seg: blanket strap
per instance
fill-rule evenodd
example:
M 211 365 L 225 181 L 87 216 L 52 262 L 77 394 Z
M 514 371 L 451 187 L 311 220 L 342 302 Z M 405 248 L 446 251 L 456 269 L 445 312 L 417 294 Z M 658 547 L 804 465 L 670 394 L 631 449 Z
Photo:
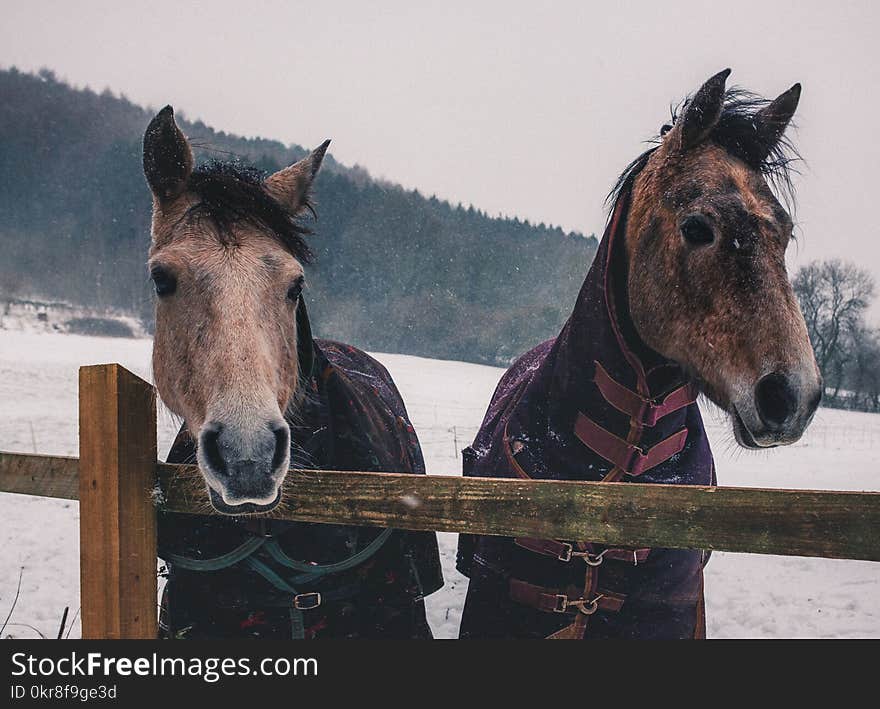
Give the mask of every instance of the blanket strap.
M 564 591 L 538 586 L 516 578 L 509 578 L 509 595 L 511 600 L 544 612 L 565 613 L 574 608 L 578 613 L 571 624 L 550 635 L 547 639 L 583 639 L 588 620 L 596 611 L 619 612 L 624 602 L 626 595 L 604 590 L 597 590 L 599 569 L 604 560 L 631 561 L 635 565 L 647 559 L 651 549 L 608 548 L 597 553 L 593 544 L 585 543 L 572 544 L 556 540 L 543 540 L 524 538 L 518 538 L 513 541 L 519 546 L 533 552 L 553 557 L 562 562 L 569 562 L 575 558 L 582 558 L 586 565 L 583 591 L 579 595 L 568 589 Z
M 674 390 L 668 394 L 659 402 L 645 398 L 625 387 L 612 378 L 599 362 L 595 361 L 594 381 L 604 399 L 619 411 L 628 415 L 645 426 L 652 427 L 662 418 L 694 403 L 698 397 L 699 389 L 695 384 L 691 383 L 686 384 Z
M 620 610 L 625 599 L 625 595 L 599 589 L 590 599 L 582 597 L 572 598 L 566 593 L 533 584 L 517 579 L 510 579 L 509 586 L 512 600 L 527 605 L 544 612 L 565 613 L 572 609 L 588 616 L 600 610 L 607 612 L 616 612 Z
M 631 562 L 636 566 L 646 561 L 651 551 L 649 548 L 607 548 L 600 552 L 596 552 L 593 545 L 587 543 L 579 544 L 577 549 L 572 543 L 549 539 L 517 538 L 513 541 L 519 546 L 530 551 L 547 556 L 553 557 L 562 562 L 568 562 L 576 558 L 582 558 L 588 566 L 600 566 L 604 560 Z
M 515 544 L 527 550 L 557 559 L 566 563 L 576 558 L 584 559 L 586 569 L 583 592 L 577 597 L 549 588 L 539 587 L 517 578 L 509 578 L 508 585 L 509 597 L 515 602 L 543 611 L 565 612 L 573 607 L 579 610 L 571 624 L 550 635 L 546 639 L 580 639 L 584 637 L 589 616 L 599 610 L 611 612 L 619 611 L 625 599 L 624 595 L 611 592 L 597 593 L 598 568 L 605 559 L 630 562 L 637 565 L 646 561 L 651 549 L 609 548 L 597 553 L 592 543 L 582 542 L 572 543 L 551 539 L 523 538 L 514 538 Z M 516 460 L 505 430 L 505 440 L 509 442 L 505 447 L 508 462 L 515 475 L 522 479 L 531 479 Z M 562 610 L 555 610 L 561 604 Z
M 572 610 L 576 610 L 572 622 L 550 635 L 545 639 L 583 639 L 590 616 L 599 611 L 614 613 L 620 611 L 626 598 L 624 594 L 598 589 L 598 568 L 587 566 L 583 591 L 577 592 L 574 588 L 558 589 L 539 586 L 514 578 L 509 579 L 509 596 L 513 601 L 546 613 L 569 614 Z
M 646 450 L 634 445 L 606 430 L 580 411 L 575 424 L 575 435 L 581 442 L 600 456 L 630 476 L 636 477 L 667 460 L 683 450 L 688 436 L 688 429 L 682 429 Z
M 313 564 L 293 559 L 284 552 L 276 538 L 268 536 L 253 536 L 227 554 L 207 559 L 196 559 L 177 554 L 160 552 L 160 556 L 167 561 L 184 569 L 203 572 L 223 570 L 242 562 L 280 591 L 291 596 L 290 615 L 293 639 L 303 639 L 305 633 L 303 611 L 313 610 L 326 602 L 353 597 L 358 591 L 359 586 L 347 586 L 323 592 L 301 592 L 297 586 L 314 582 L 328 575 L 349 570 L 365 562 L 381 549 L 393 532 L 392 528 L 386 528 L 365 547 L 342 561 L 326 564 Z M 285 567 L 300 573 L 286 580 L 256 554 L 262 550 L 272 560 Z

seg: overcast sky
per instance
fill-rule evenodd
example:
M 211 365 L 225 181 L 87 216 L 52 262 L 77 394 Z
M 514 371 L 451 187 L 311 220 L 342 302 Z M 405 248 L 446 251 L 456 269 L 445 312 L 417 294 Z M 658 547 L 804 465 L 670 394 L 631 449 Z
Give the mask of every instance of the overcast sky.
M 163 2 L 58 2 L 5 0 L 0 28 L 0 64 L 33 71 L 45 65 L 76 85 L 124 92 L 132 101 L 156 107 L 169 103 L 221 130 L 312 146 L 332 137 L 332 154 L 344 164 L 361 164 L 374 174 L 440 197 L 589 233 L 602 231 L 603 199 L 616 176 L 668 117 L 669 107 L 719 69 L 732 67 L 731 82 L 773 97 L 799 80 L 805 88 L 798 113 L 797 141 L 807 162 L 798 181 L 800 241 L 792 250 L 790 266 L 833 255 L 857 261 L 880 277 L 880 257 L 873 208 L 877 203 L 875 171 L 880 163 L 877 91 L 880 65 L 876 2 L 785 2 L 741 0 L 732 3 L 668 2 L 401 2 Z

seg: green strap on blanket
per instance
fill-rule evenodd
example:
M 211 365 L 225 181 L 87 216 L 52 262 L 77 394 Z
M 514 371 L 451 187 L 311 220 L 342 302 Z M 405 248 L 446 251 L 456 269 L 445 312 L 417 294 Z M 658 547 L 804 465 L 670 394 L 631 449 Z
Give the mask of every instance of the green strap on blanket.
M 387 527 L 374 540 L 360 551 L 341 561 L 328 564 L 313 564 L 296 560 L 290 557 L 284 552 L 275 538 L 269 537 L 252 537 L 228 553 L 208 559 L 199 559 L 171 553 L 159 552 L 162 558 L 185 569 L 196 571 L 216 571 L 228 568 L 250 557 L 261 548 L 277 562 L 288 568 L 306 573 L 318 578 L 327 574 L 346 571 L 366 561 L 380 549 L 394 531 Z
M 172 563 L 186 569 L 196 571 L 214 571 L 226 569 L 249 557 L 267 542 L 268 538 L 254 536 L 228 553 L 208 559 L 198 559 L 160 551 L 159 556 Z
M 328 564 L 312 564 L 293 559 L 285 553 L 276 539 L 271 537 L 252 537 L 228 553 L 208 559 L 197 559 L 176 554 L 160 552 L 160 556 L 170 563 L 192 571 L 208 572 L 226 569 L 243 562 L 277 589 L 292 596 L 301 594 L 296 585 L 310 583 L 330 574 L 343 572 L 362 564 L 378 552 L 394 531 L 388 527 L 363 549 L 342 561 Z M 292 604 L 289 610 L 293 639 L 304 639 L 304 625 L 303 610 L 295 608 Z M 256 556 L 261 549 L 273 560 L 285 567 L 300 572 L 288 581 Z M 337 594 L 330 593 L 321 594 L 329 601 Z
M 245 560 L 245 563 L 253 570 L 258 573 L 278 589 L 294 597 L 298 595 L 299 591 L 268 566 L 252 556 Z M 291 639 L 304 639 L 305 635 L 305 627 L 303 611 L 297 608 L 292 603 L 289 607 L 289 611 L 291 626 Z M 292 580 L 297 583 L 297 578 Z
M 323 565 L 311 564 L 293 559 L 284 553 L 276 539 L 272 538 L 268 540 L 264 547 L 265 551 L 276 561 L 286 567 L 295 570 L 310 573 L 317 573 L 322 576 L 331 573 L 336 573 L 348 570 L 364 562 L 375 554 L 384 544 L 390 536 L 393 530 L 389 528 L 383 530 L 374 540 L 360 551 L 342 561 Z

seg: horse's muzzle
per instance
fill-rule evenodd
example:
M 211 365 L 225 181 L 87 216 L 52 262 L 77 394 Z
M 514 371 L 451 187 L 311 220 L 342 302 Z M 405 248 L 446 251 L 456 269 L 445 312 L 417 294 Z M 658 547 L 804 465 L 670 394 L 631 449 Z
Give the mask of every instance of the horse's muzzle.
M 822 383 L 819 377 L 802 377 L 781 372 L 774 372 L 761 377 L 757 382 L 749 399 L 736 403 L 733 408 L 734 431 L 739 444 L 748 448 L 764 448 L 791 444 L 799 439 L 809 424 L 822 398 Z
M 280 488 L 288 468 L 290 456 L 290 433 L 288 425 L 283 421 L 269 421 L 257 427 L 235 427 L 214 420 L 205 424 L 199 433 L 198 462 L 209 488 L 212 505 L 220 512 L 227 514 L 238 514 L 272 510 L 280 500 Z

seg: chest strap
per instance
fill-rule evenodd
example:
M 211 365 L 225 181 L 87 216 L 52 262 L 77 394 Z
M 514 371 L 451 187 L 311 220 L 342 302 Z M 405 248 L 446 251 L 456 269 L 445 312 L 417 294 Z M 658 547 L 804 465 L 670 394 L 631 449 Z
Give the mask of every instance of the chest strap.
M 289 597 L 289 609 L 293 639 L 302 639 L 305 634 L 303 612 L 317 608 L 325 602 L 345 597 L 349 591 L 348 587 L 322 592 L 301 592 L 296 586 L 315 582 L 326 576 L 349 570 L 365 562 L 380 550 L 394 531 L 387 527 L 361 550 L 341 561 L 328 564 L 313 564 L 293 559 L 285 553 L 275 537 L 253 536 L 229 553 L 209 559 L 197 559 L 160 551 L 160 556 L 172 564 L 188 570 L 205 572 L 223 570 L 241 562 L 261 576 L 278 590 Z M 282 577 L 264 561 L 258 558 L 258 551 L 266 552 L 268 558 L 289 569 L 300 572 L 289 579 Z
M 514 541 L 516 545 L 538 554 L 555 558 L 563 562 L 569 562 L 575 558 L 581 558 L 590 566 L 599 566 L 605 560 L 611 560 L 629 562 L 636 566 L 646 561 L 651 551 L 649 548 L 608 548 L 596 553 L 592 544 L 578 544 L 577 548 L 571 543 L 550 539 L 515 538 Z
M 542 612 L 565 613 L 575 609 L 582 614 L 588 616 L 598 611 L 611 612 L 618 612 L 622 607 L 625 600 L 625 595 L 599 589 L 587 598 L 583 596 L 573 599 L 569 594 L 550 588 L 535 585 L 515 578 L 509 580 L 509 589 L 510 597 L 513 601 L 533 608 Z
M 516 578 L 509 578 L 509 596 L 513 601 L 543 612 L 565 613 L 573 609 L 578 609 L 573 622 L 547 637 L 549 639 L 580 639 L 584 637 L 588 618 L 597 611 L 618 612 L 627 596 L 619 593 L 597 589 L 599 568 L 606 559 L 631 562 L 635 565 L 646 561 L 651 549 L 608 548 L 598 553 L 592 543 L 573 544 L 556 540 L 525 538 L 517 538 L 513 541 L 519 546 L 535 553 L 553 557 L 562 562 L 569 562 L 574 558 L 582 558 L 586 565 L 583 591 L 576 597 L 569 593 L 535 585 Z
M 646 450 L 629 443 L 600 426 L 584 414 L 579 411 L 575 425 L 575 435 L 585 445 L 597 454 L 631 476 L 637 476 L 666 461 L 684 449 L 688 434 L 688 429 L 682 429 Z
M 592 614 L 599 610 L 619 611 L 626 596 L 611 592 L 597 593 L 598 568 L 606 558 L 639 564 L 647 560 L 651 549 L 607 549 L 603 552 L 595 553 L 593 545 L 585 542 L 575 544 L 549 539 L 515 538 L 514 542 L 522 548 L 566 562 L 574 558 L 582 558 L 585 564 L 584 589 L 577 598 L 553 589 L 536 586 L 520 579 L 508 577 L 508 596 L 515 602 L 546 612 L 565 612 L 576 607 L 580 612 L 576 613 L 571 623 L 548 637 L 548 639 L 581 639 L 585 636 L 587 621 Z M 505 428 L 504 436 L 506 444 L 504 448 L 510 468 L 516 476 L 522 479 L 531 479 L 517 462 L 510 445 L 510 439 Z M 492 565 L 485 563 L 475 555 L 474 560 L 492 570 Z M 508 575 L 503 570 L 493 569 L 498 572 Z
M 252 536 L 243 543 L 228 553 L 215 557 L 204 559 L 193 558 L 160 550 L 159 557 L 186 570 L 207 572 L 227 569 L 242 561 L 255 555 L 259 550 L 263 550 L 273 559 L 288 568 L 302 572 L 311 577 L 318 578 L 327 574 L 343 572 L 363 563 L 375 554 L 384 545 L 394 530 L 387 527 L 372 541 L 361 550 L 341 561 L 327 564 L 316 564 L 295 560 L 285 554 L 277 540 L 270 536 Z
M 645 426 L 652 427 L 662 418 L 694 403 L 698 395 L 698 389 L 693 383 L 682 386 L 667 394 L 659 404 L 655 400 L 646 399 L 622 385 L 612 378 L 597 360 L 595 364 L 594 381 L 605 400 L 619 411 L 628 415 Z

